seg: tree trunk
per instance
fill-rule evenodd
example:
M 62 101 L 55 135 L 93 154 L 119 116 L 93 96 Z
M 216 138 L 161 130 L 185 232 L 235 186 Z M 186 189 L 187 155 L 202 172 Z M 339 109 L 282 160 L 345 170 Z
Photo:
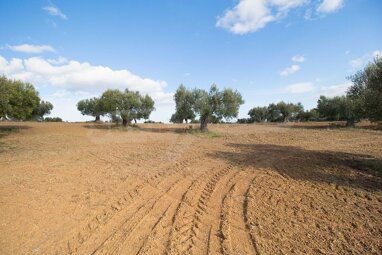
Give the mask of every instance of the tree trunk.
M 186 117 L 185 121 L 187 125 L 188 122 L 188 119 Z
M 208 117 L 202 117 L 201 119 L 200 130 L 203 132 L 208 132 L 207 123 L 208 125 Z
M 123 126 L 125 126 L 126 127 L 128 123 L 128 120 L 124 118 L 123 118 L 122 122 Z
M 95 119 L 96 122 L 100 121 L 100 115 L 97 115 Z
M 355 122 L 354 118 L 348 118 L 346 123 L 346 127 L 355 127 Z
M 134 121 L 136 125 L 137 121 L 134 117 Z

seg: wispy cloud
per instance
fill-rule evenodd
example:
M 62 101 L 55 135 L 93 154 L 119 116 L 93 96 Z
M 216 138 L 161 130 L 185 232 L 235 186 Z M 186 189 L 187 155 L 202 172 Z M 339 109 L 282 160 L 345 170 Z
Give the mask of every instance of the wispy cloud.
M 46 45 L 37 45 L 25 44 L 21 44 L 19 45 L 7 45 L 7 48 L 13 51 L 27 53 L 34 53 L 51 52 L 55 52 L 55 50 L 52 46 Z
M 68 60 L 65 58 L 61 56 L 59 58 L 55 59 L 47 59 L 48 62 L 55 65 L 59 65 L 63 64 L 68 63 Z
M 50 15 L 55 16 L 57 16 L 61 18 L 62 19 L 67 20 L 67 16 L 56 7 L 52 6 L 46 6 L 42 8 L 44 9 L 43 10 L 47 11 Z
M 315 90 L 315 86 L 310 82 L 304 82 L 302 83 L 297 83 L 289 85 L 285 87 L 284 91 L 288 93 L 297 94 L 311 92 Z
M 272 22 L 278 21 L 287 16 L 290 10 L 302 7 L 306 7 L 305 14 L 305 19 L 311 19 L 314 10 L 321 15 L 334 12 L 343 7 L 343 0 L 322 0 L 320 4 L 316 6 L 313 1 L 307 0 L 239 0 L 238 4 L 232 8 L 225 11 L 224 15 L 217 17 L 216 26 L 223 28 L 235 34 L 244 34 L 257 31 L 263 28 L 268 24 Z
M 347 90 L 352 84 L 351 82 L 341 84 L 328 86 L 322 86 L 319 91 L 320 93 L 318 94 L 330 97 L 339 96 L 340 96 L 345 94 Z
M 290 59 L 294 62 L 296 62 L 301 63 L 306 61 L 306 58 L 302 55 L 297 55 L 295 56 L 294 56 Z
M 376 57 L 381 58 L 382 58 L 382 51 L 377 50 L 372 53 L 372 54 L 374 58 L 378 58 Z
M 300 70 L 300 66 L 298 65 L 291 65 L 291 66 L 286 68 L 282 71 L 280 73 L 281 76 L 287 76 L 292 74 Z
M 373 51 L 375 52 L 365 54 L 362 56 L 358 58 L 353 59 L 349 61 L 349 65 L 353 68 L 351 69 L 356 69 L 360 68 L 364 66 L 370 61 L 374 58 L 378 57 L 382 57 L 382 51 L 378 50 Z
M 287 1 L 271 0 L 241 0 L 234 8 L 227 10 L 223 16 L 217 18 L 216 26 L 221 27 L 235 34 L 244 34 L 257 31 L 265 26 L 269 23 L 278 20 L 287 15 L 289 10 L 303 5 L 308 3 L 308 0 L 291 0 Z
M 343 0 L 323 0 L 318 6 L 316 10 L 317 10 L 317 12 L 322 14 L 331 13 L 336 11 L 343 7 Z

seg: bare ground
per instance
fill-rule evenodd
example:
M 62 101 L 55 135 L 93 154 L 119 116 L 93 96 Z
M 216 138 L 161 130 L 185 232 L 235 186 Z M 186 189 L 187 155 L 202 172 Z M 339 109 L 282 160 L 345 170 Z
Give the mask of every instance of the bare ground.
M 320 124 L 278 125 L 211 125 L 212 134 L 187 134 L 183 125 L 142 125 L 138 128 L 118 129 L 103 125 L 58 123 L 0 123 L 0 254 L 300 254 L 382 254 L 382 176 L 374 171 L 382 166 L 382 132 L 345 129 L 326 129 Z

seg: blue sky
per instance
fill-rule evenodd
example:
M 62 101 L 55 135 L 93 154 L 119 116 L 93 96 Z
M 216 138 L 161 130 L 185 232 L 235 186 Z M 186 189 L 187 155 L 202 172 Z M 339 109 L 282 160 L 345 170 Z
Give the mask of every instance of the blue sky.
M 314 108 L 320 94 L 331 96 L 343 94 L 350 84 L 346 77 L 360 69 L 382 51 L 382 19 L 380 15 L 382 0 L 223 0 L 103 1 L 12 1 L 0 0 L 0 74 L 33 83 L 38 89 L 42 98 L 53 103 L 55 107 L 51 116 L 58 116 L 70 121 L 93 119 L 82 115 L 76 109 L 75 103 L 81 99 L 99 95 L 107 88 L 128 88 L 151 94 L 156 102 L 156 109 L 150 119 L 167 122 L 174 111 L 173 93 L 181 83 L 191 88 L 196 87 L 208 89 L 213 82 L 220 87 L 233 87 L 243 94 L 245 104 L 241 107 L 239 117 L 247 117 L 248 110 L 255 106 L 263 106 L 276 101 L 302 102 L 306 109 Z

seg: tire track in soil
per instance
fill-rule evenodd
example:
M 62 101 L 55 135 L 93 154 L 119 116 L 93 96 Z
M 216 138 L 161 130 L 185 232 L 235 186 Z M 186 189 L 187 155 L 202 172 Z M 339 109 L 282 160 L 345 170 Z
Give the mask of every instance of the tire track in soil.
M 136 199 L 146 200 L 142 197 L 147 194 L 151 194 L 156 192 L 156 189 L 160 189 L 161 183 L 164 182 L 168 182 L 171 176 L 172 177 L 182 178 L 186 180 L 183 175 L 179 176 L 179 171 L 184 171 L 184 167 L 190 165 L 192 161 L 196 158 L 200 158 L 201 156 L 193 157 L 195 158 L 189 157 L 178 162 L 175 162 L 173 167 L 163 171 L 162 173 L 156 174 L 150 178 L 150 182 L 148 181 L 145 182 L 146 185 L 142 184 L 142 189 L 147 189 L 147 187 L 150 187 L 154 189 L 154 192 L 149 190 L 150 191 L 145 192 L 141 191 L 140 196 Z M 174 199 L 174 197 L 169 195 L 168 196 L 168 197 Z M 170 189 L 174 187 L 174 185 L 170 185 Z M 160 176 L 161 177 L 159 181 L 157 178 L 159 179 Z M 185 185 L 181 185 L 182 187 Z M 154 182 L 156 180 L 158 181 Z
M 103 241 L 91 254 L 119 254 L 119 252 L 123 247 L 124 244 L 133 232 L 136 236 L 136 230 L 139 225 L 144 221 L 146 221 L 150 214 L 155 213 L 156 207 L 165 205 L 167 207 L 169 202 L 165 203 L 168 199 L 170 197 L 165 195 L 169 193 L 178 186 L 182 186 L 185 184 L 180 180 L 178 179 L 174 182 L 169 182 L 169 186 L 166 191 L 162 192 L 161 194 L 157 194 L 149 199 L 143 199 L 143 203 L 139 206 L 137 211 L 134 212 L 130 217 L 126 217 L 122 224 Z
M 198 250 L 205 253 L 208 249 L 210 236 L 208 230 L 211 230 L 211 221 L 213 224 L 214 214 L 213 212 L 215 204 L 210 200 L 217 187 L 223 183 L 228 182 L 230 176 L 235 174 L 231 165 L 218 171 L 204 171 L 212 173 L 207 176 L 196 180 L 184 195 L 181 202 L 178 207 L 173 219 L 173 224 L 166 250 L 167 254 L 190 254 L 195 252 Z
M 249 208 L 250 194 L 251 189 L 252 189 L 254 184 L 257 177 L 254 177 L 250 183 L 250 184 L 245 192 L 244 196 L 243 207 L 243 213 L 245 225 L 245 227 L 249 236 L 253 247 L 256 253 L 256 254 L 260 254 L 257 244 L 255 235 L 252 230 L 251 232 L 252 227 L 255 223 L 250 221 L 248 212 Z
M 236 181 L 230 186 L 229 190 L 225 195 L 222 202 L 220 230 L 221 242 L 221 254 L 253 254 L 257 253 L 256 248 L 253 244 L 250 234 L 247 229 L 246 226 L 244 211 L 244 201 L 246 192 L 250 185 L 248 176 L 240 176 L 241 178 Z
M 180 201 L 182 192 L 192 181 L 188 179 L 182 179 L 180 185 L 175 186 L 171 185 L 171 191 L 165 194 L 167 195 L 160 198 L 163 201 L 158 201 L 157 205 L 152 212 L 153 212 L 151 216 L 147 216 L 147 220 L 143 221 L 135 228 L 134 232 L 134 236 L 130 236 L 125 242 L 126 245 L 121 249 L 120 254 L 137 254 L 145 250 L 149 250 L 151 246 L 157 246 L 149 243 L 150 240 L 158 241 L 162 239 L 158 236 L 166 236 L 165 233 L 169 233 L 170 229 L 170 224 L 160 224 L 162 221 L 171 222 L 171 217 L 175 212 L 175 202 Z M 154 252 L 149 252 L 147 254 L 151 254 Z M 151 250 L 153 251 L 158 252 L 158 250 Z M 160 214 L 157 212 L 164 212 Z M 167 209 L 165 208 L 167 205 Z M 155 238 L 159 237 L 159 239 Z M 162 253 L 163 255 L 164 249 Z
M 117 200 L 110 205 L 110 209 L 104 210 L 100 213 L 96 215 L 96 217 L 92 219 L 83 226 L 80 231 L 75 233 L 56 250 L 53 254 L 73 254 L 97 231 L 104 225 L 106 225 L 113 217 L 117 213 L 124 209 L 125 206 L 132 203 L 137 200 L 142 198 L 145 194 L 153 192 L 151 188 L 160 189 L 160 184 L 170 178 L 170 177 L 178 175 L 180 171 L 184 170 L 184 167 L 189 166 L 193 160 L 201 158 L 201 155 L 197 155 L 195 158 L 189 157 L 178 162 L 172 163 L 173 167 L 169 166 L 158 173 L 152 174 L 147 180 L 140 180 L 138 174 L 130 174 L 130 176 L 136 176 L 138 184 L 128 191 L 126 193 L 123 197 Z M 110 163 L 115 167 L 121 168 L 121 166 L 110 162 L 103 158 L 98 157 L 97 159 L 103 161 Z M 194 157 L 194 154 L 190 155 Z

